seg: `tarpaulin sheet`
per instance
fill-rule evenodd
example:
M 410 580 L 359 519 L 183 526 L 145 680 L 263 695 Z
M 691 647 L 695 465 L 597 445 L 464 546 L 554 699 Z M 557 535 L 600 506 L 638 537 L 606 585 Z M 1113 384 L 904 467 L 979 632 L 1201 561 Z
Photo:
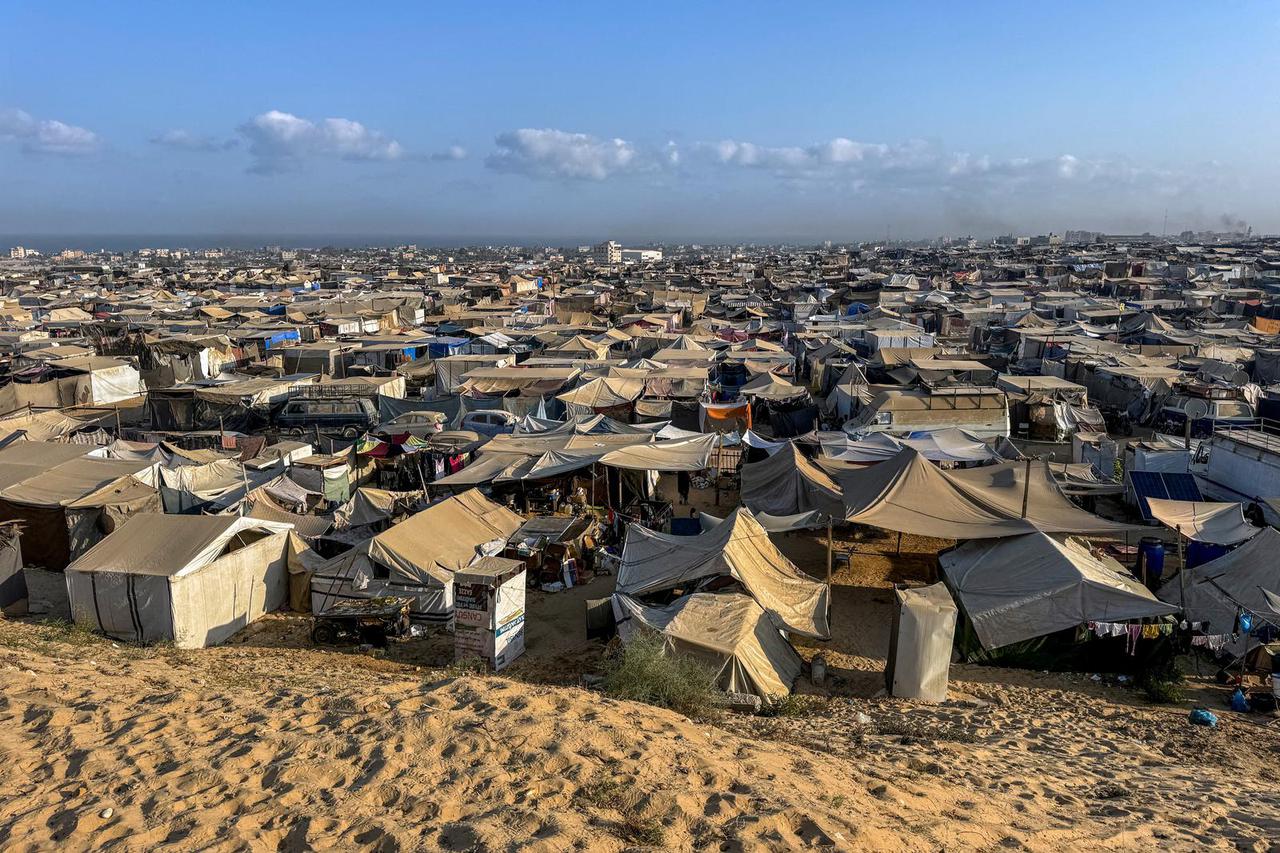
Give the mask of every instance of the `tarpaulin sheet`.
M 751 408 L 749 403 L 715 403 L 699 402 L 700 427 L 704 432 L 709 430 L 719 432 L 744 431 L 738 427 L 743 424 L 745 429 L 749 429 L 751 425 Z
M 827 586 L 808 577 L 792 564 L 770 540 L 767 532 L 746 508 L 740 508 L 722 523 L 699 536 L 681 536 L 658 533 L 633 523 L 628 526 L 616 587 L 620 593 L 637 596 L 678 588 L 687 589 L 699 580 L 721 576 L 733 577 L 768 612 L 776 627 L 812 637 L 824 638 L 830 635 L 828 624 L 829 592 Z
M 626 469 L 664 472 L 699 471 L 709 467 L 711 454 L 714 450 L 718 435 L 704 435 L 680 440 L 641 444 L 614 450 L 601 456 L 599 461 L 603 464 Z
M 803 667 L 803 661 L 794 649 L 782 636 L 758 603 L 748 595 L 737 593 L 697 593 L 681 597 L 663 607 L 647 606 L 626 595 L 613 595 L 612 604 L 620 635 L 628 643 L 640 626 L 663 635 L 668 654 L 688 655 L 707 662 L 717 673 L 716 686 L 728 692 L 752 694 L 768 701 L 788 696 Z
M 847 520 L 895 531 L 938 538 L 977 539 L 1011 536 L 1034 531 L 1030 521 L 998 511 L 975 500 L 914 449 L 907 447 L 890 460 L 864 468 L 841 472 L 837 478 L 844 496 Z
M 368 556 L 404 577 L 420 582 L 432 579 L 443 584 L 451 584 L 453 572 L 469 564 L 477 555 L 477 547 L 494 539 L 507 540 L 525 520 L 505 507 L 489 500 L 474 489 L 459 495 L 448 498 L 408 518 L 376 536 L 370 542 Z
M 1192 540 L 1221 545 L 1235 545 L 1254 537 L 1261 530 L 1249 524 L 1244 518 L 1242 504 L 1171 500 L 1148 497 L 1147 501 L 1153 517 Z
M 1268 526 L 1248 541 L 1226 554 L 1186 572 L 1185 576 L 1172 578 L 1161 587 L 1158 594 L 1160 599 L 1173 605 L 1180 605 L 1188 620 L 1209 623 L 1209 632 L 1216 634 L 1234 633 L 1238 630 L 1236 622 L 1240 610 L 1256 613 L 1267 613 L 1272 605 L 1266 591 L 1280 591 L 1280 533 Z M 1240 655 L 1258 641 L 1242 637 L 1228 645 L 1228 649 Z
M 1178 609 L 1157 599 L 1120 564 L 1108 558 L 1092 554 L 1085 545 L 1074 539 L 1061 540 L 1039 533 L 999 540 L 967 542 L 938 556 L 947 583 L 968 616 L 983 647 L 989 650 L 1045 635 L 1089 621 L 1119 622 L 1174 613 Z
M 741 502 L 755 513 L 765 513 L 775 516 L 788 516 L 817 511 L 838 519 L 842 518 L 844 505 L 841 489 L 827 474 L 803 456 L 792 443 L 787 443 L 786 447 L 760 461 L 741 466 Z

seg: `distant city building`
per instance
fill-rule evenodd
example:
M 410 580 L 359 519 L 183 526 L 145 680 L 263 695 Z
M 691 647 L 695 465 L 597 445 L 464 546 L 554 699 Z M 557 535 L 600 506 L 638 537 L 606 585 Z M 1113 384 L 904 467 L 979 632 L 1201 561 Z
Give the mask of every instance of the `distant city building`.
M 624 263 L 644 263 L 657 262 L 662 260 L 663 254 L 661 250 L 655 249 L 621 249 L 621 261 Z
M 17 246 L 10 249 L 9 256 L 12 259 L 25 259 L 27 256 L 27 249 L 21 246 Z
M 593 251 L 593 255 L 598 262 L 608 264 L 618 264 L 622 263 L 622 248 L 621 244 L 615 241 L 605 241 L 595 247 Z

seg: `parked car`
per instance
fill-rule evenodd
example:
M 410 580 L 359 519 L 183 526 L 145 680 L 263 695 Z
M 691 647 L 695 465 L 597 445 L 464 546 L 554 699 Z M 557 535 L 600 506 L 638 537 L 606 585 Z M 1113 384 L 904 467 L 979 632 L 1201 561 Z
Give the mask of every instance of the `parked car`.
M 377 426 L 373 431 L 380 435 L 393 436 L 408 434 L 421 438 L 429 437 L 443 431 L 445 427 L 446 417 L 443 413 L 431 411 L 419 411 L 415 412 L 406 412 Z
M 463 418 L 461 425 L 462 429 L 471 430 L 485 436 L 491 437 L 502 433 L 513 433 L 519 419 L 511 413 L 501 410 L 490 410 L 466 413 Z
M 371 429 L 377 422 L 377 409 L 368 398 L 337 398 L 333 399 L 294 399 L 286 402 L 276 417 L 276 425 L 278 429 L 292 436 L 303 436 L 309 431 L 336 432 L 345 438 L 353 438 Z

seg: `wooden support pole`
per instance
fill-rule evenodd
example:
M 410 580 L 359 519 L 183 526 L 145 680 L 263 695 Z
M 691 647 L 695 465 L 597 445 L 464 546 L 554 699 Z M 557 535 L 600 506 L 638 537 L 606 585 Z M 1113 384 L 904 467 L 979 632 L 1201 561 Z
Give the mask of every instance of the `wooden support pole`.
M 827 573 L 827 584 L 830 592 L 832 586 L 833 570 L 833 523 L 829 518 L 827 526 L 827 561 L 826 565 Z

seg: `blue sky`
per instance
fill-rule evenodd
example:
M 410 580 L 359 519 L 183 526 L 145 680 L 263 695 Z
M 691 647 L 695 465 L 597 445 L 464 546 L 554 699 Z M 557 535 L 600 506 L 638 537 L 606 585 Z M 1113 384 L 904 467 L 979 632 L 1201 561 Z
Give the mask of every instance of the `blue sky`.
M 238 3 L 7 3 L 0 63 L 0 234 L 394 234 L 452 240 L 840 240 L 1078 229 L 1159 231 L 1167 210 L 1171 232 L 1247 220 L 1257 231 L 1280 232 L 1280 60 L 1280 7 L 1270 3 L 753 3 Z

